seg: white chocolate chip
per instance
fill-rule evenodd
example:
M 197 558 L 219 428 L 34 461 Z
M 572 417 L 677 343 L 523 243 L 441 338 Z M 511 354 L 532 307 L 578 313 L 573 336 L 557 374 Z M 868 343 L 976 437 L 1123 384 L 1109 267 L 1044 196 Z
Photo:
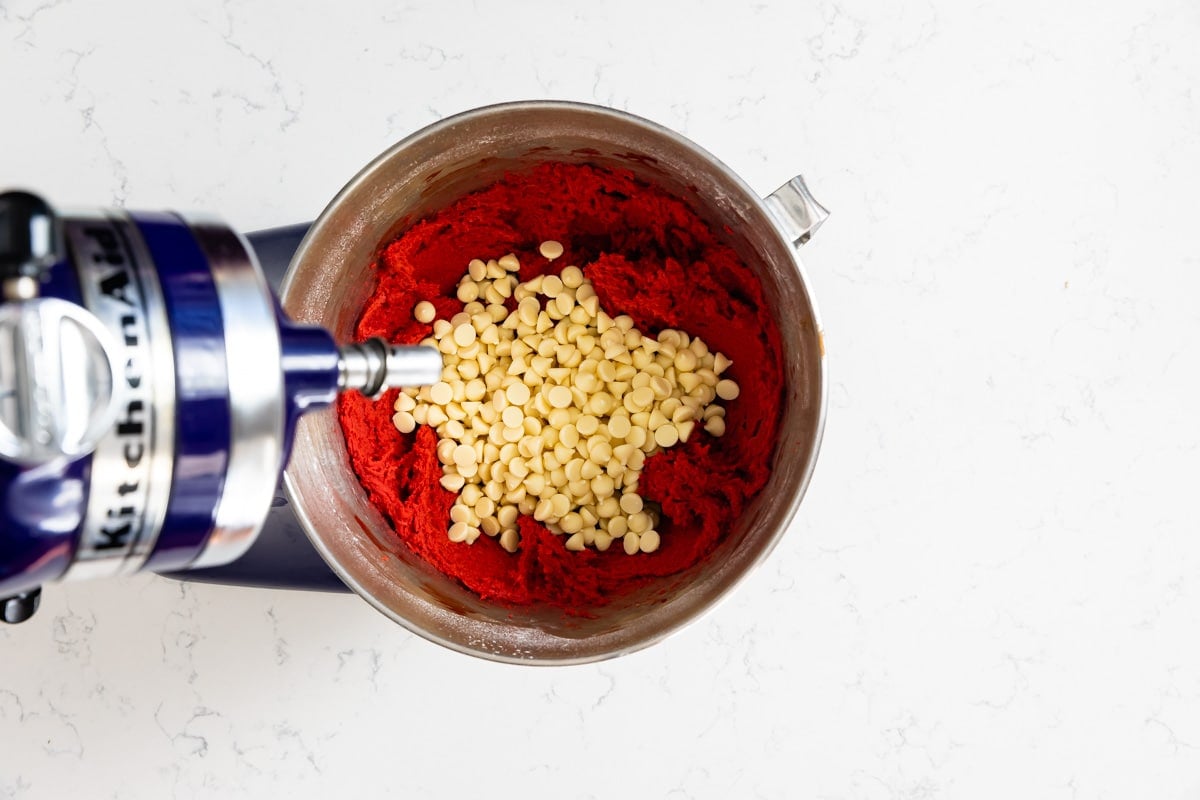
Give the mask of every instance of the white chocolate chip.
M 477 464 L 477 455 L 474 448 L 470 445 L 466 444 L 459 444 L 454 451 L 454 461 L 457 466 L 461 468 Z
M 427 324 L 433 322 L 436 316 L 436 310 L 433 304 L 428 301 L 422 301 L 417 303 L 414 309 L 414 318 L 418 321 Z
M 499 540 L 501 547 L 510 553 L 514 553 L 518 550 L 520 541 L 518 531 L 514 528 L 507 528 L 501 534 Z
M 571 289 L 579 289 L 584 283 L 584 276 L 582 270 L 576 266 L 567 266 L 562 271 L 559 276 L 566 288 Z M 594 295 L 594 291 L 581 297 L 577 291 L 576 295 L 577 299 L 584 300 L 587 296 Z
M 679 432 L 673 423 L 666 423 L 654 431 L 654 439 L 656 444 L 661 447 L 665 448 L 673 446 L 679 441 Z
M 645 553 L 651 553 L 658 549 L 660 542 L 660 536 L 655 530 L 651 529 L 644 532 L 639 535 L 639 549 Z
M 429 399 L 433 404 L 444 406 L 451 402 L 453 395 L 453 389 L 448 383 L 441 381 L 429 386 Z
M 440 484 L 447 490 L 453 492 L 457 492 L 461 490 L 465 482 L 465 478 L 458 474 L 445 474 L 440 480 Z
M 571 405 L 573 399 L 569 389 L 562 386 L 557 386 L 550 389 L 548 399 L 553 408 L 564 409 Z
M 399 393 L 392 422 L 403 433 L 428 424 L 438 433 L 437 457 L 442 466 L 441 486 L 459 495 L 451 511 L 450 538 L 470 544 L 482 534 L 495 538 L 508 553 L 519 549 L 518 515 L 530 515 L 561 536 L 569 550 L 607 550 L 614 539 L 622 539 L 626 553 L 652 552 L 660 547 L 658 514 L 645 509 L 636 488 L 646 458 L 687 439 L 701 421 L 711 436 L 725 433 L 725 409 L 712 401 L 737 398 L 737 384 L 719 377 L 730 365 L 729 359 L 682 331 L 667 328 L 654 337 L 642 335 L 629 315 L 610 316 L 601 308 L 594 288 L 577 265 L 518 283 L 519 260 L 511 253 L 495 261 L 471 260 L 456 290 L 464 310 L 448 319 L 437 319 L 434 304 L 424 300 L 413 308 L 414 319 L 432 326 L 432 334 L 421 343 L 438 348 L 444 359 L 443 379 L 430 387 Z M 547 240 L 540 249 L 544 258 L 559 258 L 565 250 L 561 244 Z M 503 305 L 509 297 L 517 303 L 515 312 Z
M 475 535 L 479 535 L 477 531 L 464 522 L 456 522 L 450 526 L 448 533 L 449 539 L 453 542 L 462 542 L 467 541 L 472 538 L 471 533 L 475 530 Z

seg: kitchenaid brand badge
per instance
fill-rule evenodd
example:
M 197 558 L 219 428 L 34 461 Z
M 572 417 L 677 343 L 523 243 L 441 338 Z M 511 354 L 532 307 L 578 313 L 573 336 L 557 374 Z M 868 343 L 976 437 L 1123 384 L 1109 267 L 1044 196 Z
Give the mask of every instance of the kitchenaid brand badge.
M 87 512 L 75 560 L 125 559 L 146 531 L 148 521 L 147 502 L 151 480 L 151 459 L 155 430 L 151 350 L 147 327 L 145 293 L 127 234 L 116 221 L 100 218 L 70 221 L 65 230 L 74 257 L 84 303 L 112 333 L 118 345 L 119 372 L 114 389 L 120 410 L 112 428 L 99 442 L 93 455 Z

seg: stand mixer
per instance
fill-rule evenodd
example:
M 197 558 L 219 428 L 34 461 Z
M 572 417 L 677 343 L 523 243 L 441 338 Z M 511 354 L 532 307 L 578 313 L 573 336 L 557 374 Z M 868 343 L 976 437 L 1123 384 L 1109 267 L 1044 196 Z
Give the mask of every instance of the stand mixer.
M 172 572 L 216 567 L 239 560 L 255 542 L 277 498 L 280 475 L 287 462 L 297 418 L 308 411 L 329 405 L 340 391 L 356 390 L 373 397 L 389 387 L 434 383 L 443 369 L 440 354 L 430 348 L 393 346 L 379 339 L 339 347 L 324 328 L 293 324 L 280 309 L 258 260 L 267 253 L 277 282 L 306 225 L 244 238 L 213 217 L 104 210 L 56 214 L 43 199 L 23 191 L 0 195 L 0 620 L 19 623 L 35 613 L 44 582 L 126 574 L 139 571 Z M 310 549 L 302 546 L 289 557 L 303 559 L 318 589 L 341 585 Z M 275 535 L 299 543 L 304 536 L 281 520 Z
M 200 216 L 115 210 L 55 214 L 39 197 L 21 193 L 0 194 L 0 619 L 15 623 L 32 615 L 46 581 L 150 571 L 189 581 L 354 592 L 390 619 L 426 639 L 467 654 L 510 663 L 571 664 L 608 658 L 647 646 L 700 616 L 766 558 L 788 528 L 814 472 L 824 423 L 828 386 L 823 328 L 797 251 L 829 216 L 797 174 L 764 198 L 713 156 L 674 131 L 616 109 L 559 101 L 523 101 L 473 109 L 432 124 L 388 148 L 354 176 L 314 222 L 241 236 L 218 221 Z M 586 618 L 543 603 L 520 607 L 479 596 L 412 550 L 366 493 L 351 464 L 345 432 L 328 407 L 340 391 L 354 389 L 372 397 L 388 386 L 429 384 L 441 379 L 442 356 L 431 348 L 392 347 L 381 339 L 349 344 L 373 289 L 379 248 L 398 232 L 505 177 L 553 162 L 619 171 L 683 199 L 733 249 L 762 287 L 764 307 L 782 332 L 777 355 L 785 381 L 768 481 L 707 556 L 689 567 L 613 597 Z

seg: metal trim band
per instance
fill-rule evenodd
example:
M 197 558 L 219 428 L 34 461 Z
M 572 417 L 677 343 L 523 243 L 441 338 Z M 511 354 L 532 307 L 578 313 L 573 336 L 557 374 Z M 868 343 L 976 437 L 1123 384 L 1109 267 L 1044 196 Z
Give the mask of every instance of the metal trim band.
M 209 264 L 191 231 L 176 215 L 136 211 L 130 215 L 154 259 L 171 328 L 175 365 L 187 365 L 176 372 L 176 428 L 173 479 L 162 530 L 155 548 L 146 561 L 145 568 L 153 570 L 177 569 L 189 565 L 201 554 L 214 526 L 214 510 L 224 490 L 229 459 L 231 417 L 223 317 Z
M 281 372 L 281 343 L 273 297 L 249 245 L 239 235 L 214 218 L 186 214 L 184 218 L 209 262 L 223 318 L 231 418 L 231 443 L 224 489 L 215 511 L 215 525 L 201 553 L 190 566 L 200 568 L 228 563 L 237 559 L 251 546 L 265 521 L 276 491 L 283 458 L 284 414 L 284 384 Z

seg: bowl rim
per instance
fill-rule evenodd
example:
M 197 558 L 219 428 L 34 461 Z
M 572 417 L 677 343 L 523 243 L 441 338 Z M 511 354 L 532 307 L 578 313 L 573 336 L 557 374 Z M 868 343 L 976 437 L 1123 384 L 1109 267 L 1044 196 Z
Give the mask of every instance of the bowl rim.
M 302 530 L 327 565 L 351 590 L 392 621 L 425 640 L 460 653 L 495 662 L 539 666 L 564 666 L 604 661 L 644 649 L 695 623 L 728 599 L 737 587 L 771 555 L 792 523 L 810 485 L 822 445 L 828 408 L 829 379 L 823 325 L 807 272 L 797 252 L 799 244 L 789 241 L 780 223 L 759 194 L 752 189 L 739 174 L 707 150 L 676 131 L 632 113 L 590 103 L 556 100 L 522 100 L 484 105 L 451 115 L 414 131 L 380 153 L 354 175 L 331 200 L 309 228 L 292 257 L 280 287 L 280 302 L 286 310 L 297 264 L 304 259 L 335 210 L 343 204 L 391 160 L 414 143 L 468 121 L 518 111 L 572 111 L 610 117 L 622 124 L 639 126 L 670 141 L 718 169 L 764 215 L 789 253 L 807 300 L 819 348 L 816 370 L 820 385 L 816 395 L 817 407 L 808 460 L 777 527 L 759 553 L 710 600 L 669 620 L 657 631 L 620 647 L 579 656 L 523 658 L 474 647 L 440 635 L 396 612 L 363 586 L 333 554 L 319 536 L 296 487 L 289 461 L 283 477 L 284 491 Z

